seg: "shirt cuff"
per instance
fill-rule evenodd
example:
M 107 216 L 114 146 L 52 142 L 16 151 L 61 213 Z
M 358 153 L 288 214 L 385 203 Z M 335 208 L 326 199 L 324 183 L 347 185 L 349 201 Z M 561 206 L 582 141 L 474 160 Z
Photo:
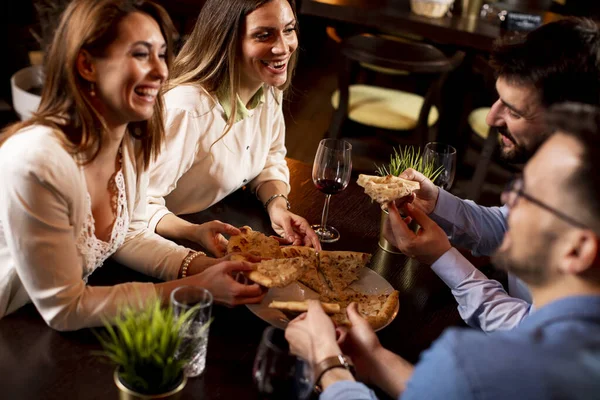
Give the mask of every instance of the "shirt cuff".
M 477 269 L 454 247 L 446 252 L 431 265 L 431 269 L 444 281 L 446 285 L 452 289 L 454 289 L 470 274 Z
M 327 387 L 318 399 L 323 400 L 340 400 L 352 398 L 356 400 L 361 399 L 372 400 L 376 400 L 377 398 L 373 392 L 365 385 L 361 383 L 353 381 L 338 381 Z
M 162 208 L 157 211 L 150 219 L 148 223 L 148 229 L 152 232 L 156 232 L 156 227 L 160 221 L 164 216 L 168 214 L 173 214 L 166 208 Z
M 434 209 L 430 216 L 435 222 L 439 224 L 437 218 L 438 218 L 444 221 L 451 221 L 456 217 L 457 209 L 460 203 L 460 199 L 441 188 L 440 187 L 438 198 Z

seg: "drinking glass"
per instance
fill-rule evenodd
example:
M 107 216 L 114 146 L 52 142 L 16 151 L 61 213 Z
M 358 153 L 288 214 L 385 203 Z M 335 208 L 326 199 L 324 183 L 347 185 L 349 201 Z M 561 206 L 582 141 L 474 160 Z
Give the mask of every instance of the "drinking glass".
M 307 362 L 289 353 L 289 345 L 284 336 L 284 331 L 271 326 L 265 329 L 254 361 L 253 372 L 253 378 L 256 386 L 263 399 L 300 400 L 308 399 L 313 390 L 313 371 Z
M 177 288 L 171 293 L 170 300 L 174 313 L 178 316 L 195 307 L 194 311 L 187 322 L 181 327 L 181 343 L 178 354 L 183 354 L 190 355 L 190 360 L 183 370 L 187 377 L 194 377 L 199 375 L 205 370 L 209 327 L 208 326 L 210 320 L 213 297 L 211 293 L 206 289 L 193 286 L 182 286 Z
M 426 163 L 433 162 L 434 169 L 438 169 L 441 165 L 444 169 L 439 176 L 435 179 L 434 183 L 446 190 L 452 186 L 455 177 L 456 169 L 456 149 L 449 145 L 437 142 L 431 142 L 426 144 L 423 156 L 423 161 Z
M 352 168 L 351 153 L 352 145 L 346 141 L 334 139 L 324 139 L 320 141 L 313 165 L 312 176 L 313 181 L 316 187 L 326 195 L 325 202 L 322 215 L 321 224 L 311 226 L 318 236 L 321 242 L 327 243 L 331 243 L 339 240 L 340 236 L 339 232 L 332 226 L 326 226 L 328 215 L 330 199 L 331 195 L 339 193 L 346 188 L 349 182 Z

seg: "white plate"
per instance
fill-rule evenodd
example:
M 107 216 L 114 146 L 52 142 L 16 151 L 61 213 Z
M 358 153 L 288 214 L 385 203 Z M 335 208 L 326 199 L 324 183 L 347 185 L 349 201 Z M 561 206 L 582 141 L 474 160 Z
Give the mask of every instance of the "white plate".
M 280 310 L 269 308 L 268 305 L 273 301 L 300 301 L 308 299 L 317 299 L 319 295 L 301 283 L 295 282 L 283 288 L 271 288 L 261 303 L 247 305 L 248 309 L 260 318 L 274 326 L 281 329 L 285 329 L 290 319 Z M 369 268 L 363 268 L 359 276 L 359 280 L 353 283 L 350 287 L 365 294 L 389 294 L 394 290 L 390 283 L 374 271 Z M 391 319 L 383 326 L 376 330 L 377 331 L 385 327 L 395 319 L 399 309 L 398 305 Z

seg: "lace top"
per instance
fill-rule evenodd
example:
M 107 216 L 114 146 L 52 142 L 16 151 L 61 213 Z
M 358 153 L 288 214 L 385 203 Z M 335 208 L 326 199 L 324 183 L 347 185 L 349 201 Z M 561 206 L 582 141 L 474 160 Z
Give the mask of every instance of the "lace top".
M 89 193 L 86 193 L 86 206 L 87 212 L 83 226 L 76 243 L 77 248 L 83 259 L 83 279 L 86 283 L 90 274 L 97 268 L 122 245 L 129 227 L 129 219 L 126 201 L 126 195 L 124 177 L 121 168 L 114 176 L 117 191 L 116 216 L 109 241 L 107 242 L 100 240 L 95 236 L 95 220 L 92 213 L 91 200 Z

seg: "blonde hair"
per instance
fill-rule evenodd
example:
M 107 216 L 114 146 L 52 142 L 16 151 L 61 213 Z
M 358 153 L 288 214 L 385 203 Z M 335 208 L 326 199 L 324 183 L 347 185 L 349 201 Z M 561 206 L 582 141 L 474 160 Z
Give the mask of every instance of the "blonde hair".
M 14 124 L 6 128 L 0 140 L 0 146 L 9 137 L 24 128 L 33 125 L 43 125 L 51 127 L 57 131 L 64 147 L 73 154 L 83 155 L 82 163 L 86 164 L 94 160 L 102 146 L 102 134 L 105 129 L 105 124 L 102 117 L 83 93 L 90 84 L 79 75 L 76 64 L 79 53 L 84 49 L 94 56 L 100 56 L 117 37 L 119 22 L 128 15 L 134 12 L 145 13 L 157 21 L 167 45 L 167 66 L 171 67 L 173 25 L 166 11 L 158 4 L 145 0 L 74 0 L 64 11 L 47 55 L 45 67 L 45 79 L 39 109 L 29 120 Z M 165 136 L 163 117 L 164 102 L 160 94 L 155 103 L 153 116 L 148 120 L 129 123 L 127 127 L 131 135 L 141 143 L 140 149 L 144 170 L 148 167 L 150 161 L 158 155 Z
M 175 60 L 167 90 L 183 84 L 193 84 L 198 86 L 208 94 L 213 95 L 224 85 L 228 89 L 231 102 L 231 111 L 222 138 L 231 128 L 234 124 L 237 112 L 237 96 L 240 85 L 240 64 L 242 28 L 247 15 L 273 0 L 207 0 L 199 15 L 194 28 Z M 297 51 L 291 55 L 288 65 L 286 83 L 277 89 L 285 91 L 290 85 L 294 70 L 297 63 Z M 297 18 L 294 0 L 287 0 L 291 7 L 295 18 Z

